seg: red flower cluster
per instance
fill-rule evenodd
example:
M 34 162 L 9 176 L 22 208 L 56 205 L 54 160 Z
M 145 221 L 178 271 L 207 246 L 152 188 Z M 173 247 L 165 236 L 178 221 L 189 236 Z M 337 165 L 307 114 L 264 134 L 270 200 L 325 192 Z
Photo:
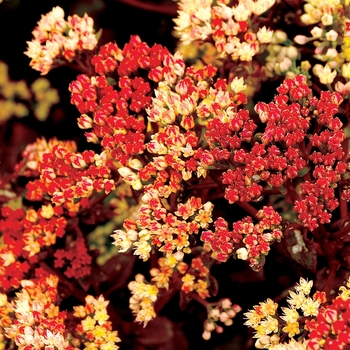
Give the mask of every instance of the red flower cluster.
M 232 232 L 228 230 L 228 224 L 221 216 L 215 223 L 216 232 L 208 231 L 204 231 L 201 236 L 201 240 L 208 244 L 210 248 L 213 252 L 212 257 L 220 261 L 225 262 L 235 250 L 237 257 L 244 260 L 249 259 L 251 267 L 256 270 L 260 269 L 264 263 L 264 256 L 268 254 L 271 245 L 275 240 L 279 241 L 282 237 L 281 225 L 282 217 L 271 207 L 264 206 L 255 216 L 260 220 L 258 224 L 254 225 L 252 217 L 247 217 L 234 223 Z
M 155 45 L 151 48 L 137 36 L 132 36 L 130 42 L 126 44 L 122 50 L 115 44 L 110 43 L 101 47 L 98 54 L 93 57 L 92 63 L 98 76 L 79 75 L 77 80 L 71 83 L 69 89 L 71 93 L 71 103 L 75 105 L 82 114 L 77 124 L 83 129 L 93 129 L 85 134 L 88 140 L 95 143 L 101 142 L 102 147 L 110 151 L 111 156 L 125 165 L 130 156 L 143 153 L 145 136 L 142 132 L 146 129 L 142 112 L 151 104 L 151 83 L 159 81 L 172 72 L 173 59 L 168 50 L 159 45 Z M 92 118 L 86 114 L 91 112 Z
M 5 246 L 0 249 L 0 289 L 7 290 L 20 287 L 20 282 L 26 275 L 30 268 L 30 263 L 34 263 L 37 259 L 36 255 L 40 252 L 42 248 L 55 244 L 57 237 L 63 237 L 67 223 L 66 219 L 61 216 L 61 208 L 53 208 L 50 206 L 44 206 L 36 212 L 34 209 L 22 209 L 13 210 L 5 206 L 1 210 L 0 230 L 2 233 L 2 239 Z
M 209 278 L 210 272 L 207 266 L 205 266 L 201 257 L 197 257 L 192 260 L 190 268 L 186 272 L 186 273 L 182 278 L 183 283 L 181 289 L 186 293 L 194 291 L 203 299 L 209 297 Z
M 104 154 L 98 155 L 91 151 L 85 151 L 81 153 L 72 152 L 61 144 L 55 144 L 48 153 L 44 153 L 38 163 L 38 171 L 41 178 L 28 183 L 26 197 L 30 200 L 38 201 L 43 199 L 46 194 L 50 196 L 53 203 L 57 205 L 62 205 L 69 210 L 72 214 L 78 211 L 80 207 L 87 204 L 86 201 L 92 195 L 94 191 L 109 193 L 115 188 L 114 180 L 110 178 L 111 168 L 106 165 L 107 161 Z M 85 201 L 77 202 L 76 199 L 86 198 Z
M 335 197 L 334 188 L 332 188 L 328 177 L 318 179 L 313 183 L 306 181 L 300 185 L 301 187 L 301 192 L 303 199 L 295 202 L 295 209 L 299 214 L 299 218 L 311 231 L 318 227 L 319 224 L 329 223 L 332 216 L 328 211 L 333 211 L 339 204 L 338 200 Z M 327 172 L 324 176 L 328 176 Z
M 332 301 L 331 305 L 325 307 L 321 307 L 318 315 L 315 319 L 307 320 L 306 322 L 305 329 L 309 332 L 308 336 L 310 340 L 308 342 L 308 349 L 315 350 L 321 349 L 330 350 L 340 350 L 344 348 L 344 346 L 350 344 L 350 299 L 344 300 L 340 295 Z
M 241 233 L 237 233 L 228 230 L 228 223 L 224 219 L 220 217 L 214 222 L 215 228 L 215 233 L 210 230 L 202 232 L 201 239 L 204 242 L 209 244 L 212 251 L 212 257 L 219 261 L 224 262 L 229 258 L 232 253 L 234 249 L 234 244 L 237 244 L 241 242 L 243 237 Z
M 78 238 L 77 240 L 70 243 L 68 248 L 64 249 L 58 249 L 54 254 L 55 260 L 53 265 L 57 268 L 63 268 L 68 263 L 69 265 L 64 273 L 68 278 L 74 278 L 79 279 L 84 277 L 90 275 L 91 271 L 91 266 L 90 266 L 92 259 L 88 252 L 85 242 L 83 238 Z
M 307 86 L 305 76 L 299 75 L 293 79 L 289 78 L 284 81 L 277 90 L 279 94 L 275 96 L 274 101 L 268 104 L 261 102 L 257 103 L 255 110 L 258 114 L 262 122 L 267 124 L 263 133 L 254 135 L 257 126 L 250 118 L 248 112 L 244 110 L 228 110 L 225 118 L 216 117 L 209 122 L 205 136 L 211 149 L 218 149 L 226 151 L 225 157 L 229 163 L 229 169 L 222 174 L 222 183 L 226 185 L 225 198 L 231 203 L 239 201 L 247 202 L 260 200 L 266 185 L 279 190 L 290 197 L 295 204 L 295 209 L 299 214 L 299 218 L 305 226 L 312 230 L 318 227 L 318 223 L 330 223 L 331 212 L 339 205 L 334 193 L 334 188 L 347 170 L 346 156 L 342 148 L 342 143 L 346 137 L 339 119 L 335 115 L 342 100 L 340 93 L 322 92 L 320 98 L 313 97 L 311 89 Z M 296 193 L 291 181 L 299 177 L 304 177 L 305 182 L 301 184 L 301 194 Z M 347 198 L 347 190 L 344 186 L 343 198 Z

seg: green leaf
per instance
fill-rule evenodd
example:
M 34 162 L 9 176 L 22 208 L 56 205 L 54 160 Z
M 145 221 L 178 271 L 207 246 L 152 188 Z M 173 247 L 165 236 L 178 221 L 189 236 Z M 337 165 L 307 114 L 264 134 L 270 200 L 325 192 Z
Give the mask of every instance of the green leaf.
M 3 206 L 7 206 L 13 210 L 14 210 L 22 208 L 22 197 L 16 197 L 15 198 L 16 194 L 5 189 L 6 190 L 0 190 L 0 198 L 1 200 L 3 196 L 5 200 L 8 200 L 7 202 L 3 204 Z M 8 199 L 10 198 L 13 198 L 9 200 Z
M 218 294 L 219 288 L 218 282 L 216 278 L 210 275 L 209 278 L 209 291 L 212 296 L 216 296 Z
M 310 170 L 310 167 L 305 167 L 301 169 L 298 173 L 298 177 L 302 177 L 307 174 Z
M 97 41 L 99 41 L 102 35 L 103 30 L 102 29 L 102 28 L 95 34 Z
M 86 13 L 88 13 L 90 17 L 93 17 L 105 9 L 106 6 L 103 0 L 83 0 L 85 1 L 79 0 L 81 1 L 76 1 L 72 7 L 72 13 L 75 13 L 81 17 Z
M 349 138 L 350 136 L 350 125 L 349 125 L 343 129 L 344 132 L 347 138 Z
M 137 332 L 137 342 L 144 346 L 148 348 L 154 348 L 171 341 L 174 334 L 173 326 L 171 321 L 165 317 L 158 316 L 154 320 L 150 321 L 146 327 Z
M 107 77 L 108 84 L 113 86 L 117 84 L 117 82 L 114 78 L 110 77 Z
M 302 236 L 299 230 L 288 230 L 285 234 L 285 241 L 287 250 L 290 255 L 292 259 L 302 266 L 310 271 L 315 273 L 317 264 L 316 253 L 313 243 L 310 241 L 305 241 Z
M 192 300 L 188 293 L 186 293 L 181 290 L 179 294 L 180 296 L 179 304 L 180 310 L 186 310 L 190 301 Z
M 281 194 L 286 195 L 287 193 L 287 188 L 282 185 L 279 187 L 279 189 L 281 193 Z

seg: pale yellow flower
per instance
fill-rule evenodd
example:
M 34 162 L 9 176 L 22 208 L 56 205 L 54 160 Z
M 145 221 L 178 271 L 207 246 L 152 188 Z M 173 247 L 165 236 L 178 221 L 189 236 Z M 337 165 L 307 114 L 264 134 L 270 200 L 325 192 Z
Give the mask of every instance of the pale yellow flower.
M 46 205 L 43 205 L 41 208 L 41 216 L 45 218 L 45 219 L 49 219 L 54 215 L 54 211 L 52 205 L 50 204 Z
M 316 64 L 313 68 L 313 73 L 319 78 L 321 83 L 324 84 L 331 84 L 334 80 L 337 74 L 336 70 L 333 70 L 333 72 L 328 64 L 326 64 L 323 68 L 321 64 Z
M 300 333 L 299 323 L 295 321 L 296 322 L 287 322 L 286 326 L 282 328 L 282 331 L 286 333 L 288 333 L 288 335 L 290 338 L 294 336 L 295 335 Z
M 290 323 L 296 322 L 299 317 L 299 312 L 298 314 L 297 310 L 288 308 L 287 307 L 283 307 L 281 308 L 284 314 L 285 315 L 280 318 L 287 322 L 292 322 Z
M 235 77 L 232 81 L 230 86 L 232 90 L 236 93 L 240 92 L 245 90 L 247 86 L 248 85 L 244 84 L 244 79 L 242 76 L 241 78 Z
M 350 79 L 350 62 L 346 63 L 345 62 L 342 66 L 342 75 L 345 79 L 346 78 Z
M 268 316 L 266 319 L 261 322 L 261 325 L 264 329 L 265 327 L 265 334 L 276 333 L 278 332 L 278 319 L 271 316 Z
M 251 61 L 253 57 L 256 53 L 254 49 L 251 47 L 249 43 L 243 42 L 239 48 L 238 47 L 238 51 L 239 59 L 242 61 Z
M 300 308 L 301 306 L 304 302 L 306 298 L 304 294 L 301 292 L 296 293 L 292 291 L 289 291 L 289 295 L 290 295 L 287 301 L 291 306 L 296 308 Z
M 307 348 L 307 343 L 304 341 L 296 341 L 295 339 L 291 339 L 289 342 L 289 343 L 276 344 L 269 348 L 271 350 L 306 350 Z
M 278 304 L 276 303 L 272 300 L 268 298 L 265 302 L 262 302 L 258 305 L 260 305 L 260 309 L 262 313 L 266 316 L 275 315 L 276 311 L 277 307 L 278 309 Z
M 309 281 L 308 280 L 301 277 L 299 282 L 296 286 L 295 289 L 296 291 L 300 291 L 304 293 L 305 295 L 309 295 L 313 284 L 313 280 Z
M 318 301 L 314 301 L 313 299 L 309 298 L 307 298 L 301 307 L 301 308 L 303 312 L 304 316 L 316 316 L 318 315 L 318 311 L 320 304 Z

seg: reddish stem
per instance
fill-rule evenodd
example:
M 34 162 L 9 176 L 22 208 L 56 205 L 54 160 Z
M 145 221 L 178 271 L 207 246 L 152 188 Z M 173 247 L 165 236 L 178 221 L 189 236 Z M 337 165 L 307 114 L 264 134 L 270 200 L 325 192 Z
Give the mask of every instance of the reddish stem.
M 331 231 L 332 230 L 338 230 L 343 227 L 346 222 L 350 220 L 350 214 L 347 214 L 345 217 L 338 220 L 330 224 Z
M 324 292 L 326 293 L 328 301 L 329 299 L 330 301 L 332 288 L 333 287 L 336 276 L 337 273 L 340 266 L 339 262 L 337 260 L 333 259 L 332 258 L 329 263 L 330 268 L 326 282 L 325 286 L 324 287 Z
M 262 190 L 261 193 L 262 196 L 273 195 L 281 194 L 281 191 L 278 189 L 273 189 L 269 190 Z
M 292 180 L 290 179 L 286 181 L 287 196 L 291 199 L 291 200 L 294 205 L 295 201 L 296 201 L 300 199 L 300 195 L 296 192 L 295 187 Z
M 347 217 L 348 215 L 348 204 L 346 200 L 342 199 L 341 193 L 341 189 L 339 186 L 339 199 L 340 205 L 339 203 L 340 214 L 340 218 L 343 219 Z
M 253 206 L 246 202 L 241 202 L 239 201 L 235 203 L 245 210 L 252 216 L 255 218 L 257 218 L 256 215 L 258 211 L 258 210 L 253 207 Z
M 199 294 L 194 293 L 191 293 L 191 298 L 196 301 L 202 305 L 207 309 L 209 305 L 209 303 L 198 295 Z
M 142 10 L 158 13 L 164 14 L 172 17 L 176 17 L 177 13 L 178 6 L 175 4 L 163 4 L 146 2 L 138 0 L 117 0 L 121 3 L 128 5 L 132 7 L 138 8 Z
M 155 303 L 154 308 L 156 315 L 157 313 L 158 315 L 161 310 L 175 294 L 175 293 L 181 289 L 182 282 L 180 277 L 177 273 L 173 273 L 173 280 L 170 284 L 169 289 L 163 293 L 161 295 L 157 300 Z
M 319 134 L 319 133 L 321 129 L 321 125 L 317 123 L 314 130 L 313 134 Z M 310 155 L 310 153 L 312 146 L 313 146 L 311 142 L 309 142 L 307 147 L 306 148 L 306 154 L 309 155 Z M 308 159 L 309 158 L 305 159 L 308 160 Z
M 350 224 L 347 225 L 343 227 L 335 233 L 331 235 L 332 241 L 336 241 L 341 239 L 350 233 Z
M 70 295 L 74 295 L 74 297 L 78 299 L 80 302 L 85 303 L 85 299 L 87 295 L 87 293 L 81 289 L 77 287 L 75 283 L 73 281 L 69 281 L 58 269 L 54 269 L 52 268 L 44 262 L 40 262 L 40 266 L 49 273 L 58 277 L 60 282 L 60 285 L 64 287 L 64 288 L 68 293 L 63 297 L 67 297 Z

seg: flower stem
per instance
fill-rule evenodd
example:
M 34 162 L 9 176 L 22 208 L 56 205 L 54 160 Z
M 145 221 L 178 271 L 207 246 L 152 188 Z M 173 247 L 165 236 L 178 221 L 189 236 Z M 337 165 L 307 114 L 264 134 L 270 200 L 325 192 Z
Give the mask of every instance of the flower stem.
M 324 292 L 326 293 L 328 301 L 329 300 L 330 300 L 332 288 L 333 287 L 336 275 L 340 266 L 339 262 L 337 260 L 333 259 L 329 262 L 330 268 L 326 282 L 326 283 L 324 287 Z
M 336 241 L 339 240 L 350 233 L 350 224 L 347 225 L 343 227 L 335 233 L 331 235 L 332 241 Z
M 256 217 L 258 210 L 253 207 L 253 206 L 246 202 L 239 202 L 241 201 L 235 203 L 245 210 L 252 216 L 255 218 L 258 218 Z

